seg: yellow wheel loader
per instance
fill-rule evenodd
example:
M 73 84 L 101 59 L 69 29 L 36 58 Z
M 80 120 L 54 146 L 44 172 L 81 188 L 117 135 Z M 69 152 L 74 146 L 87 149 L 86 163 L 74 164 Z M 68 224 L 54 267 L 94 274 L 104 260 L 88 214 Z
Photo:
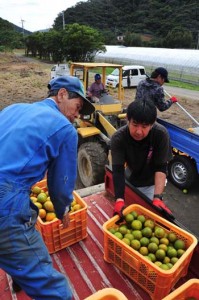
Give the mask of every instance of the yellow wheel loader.
M 100 98 L 98 103 L 92 103 L 95 107 L 95 112 L 91 115 L 83 115 L 78 119 L 76 120 L 75 125 L 77 129 L 79 139 L 78 150 L 78 174 L 77 187 L 87 187 L 104 182 L 105 166 L 108 162 L 109 152 L 109 145 L 110 139 L 113 133 L 126 122 L 126 115 L 123 109 L 122 101 L 124 96 L 122 85 L 122 65 L 105 63 L 71 63 L 70 68 L 70 75 L 79 77 L 83 82 L 85 90 L 87 91 L 89 85 L 93 82 L 94 74 L 96 73 L 100 73 L 102 77 L 102 83 L 106 86 L 106 76 L 107 68 L 119 68 L 119 84 L 117 88 L 113 89 L 109 89 L 108 93 L 104 93 Z

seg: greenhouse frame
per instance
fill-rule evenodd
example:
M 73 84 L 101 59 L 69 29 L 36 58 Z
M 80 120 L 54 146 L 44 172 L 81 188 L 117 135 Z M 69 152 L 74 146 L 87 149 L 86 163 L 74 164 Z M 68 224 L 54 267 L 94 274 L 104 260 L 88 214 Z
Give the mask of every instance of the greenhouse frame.
M 185 82 L 199 85 L 199 50 L 187 49 L 174 49 L 158 48 L 136 47 L 114 46 L 106 46 L 106 53 L 98 53 L 95 57 L 96 61 L 122 64 L 125 65 L 143 65 L 145 68 L 148 75 L 157 67 L 164 67 L 168 70 L 170 79 L 179 80 Z

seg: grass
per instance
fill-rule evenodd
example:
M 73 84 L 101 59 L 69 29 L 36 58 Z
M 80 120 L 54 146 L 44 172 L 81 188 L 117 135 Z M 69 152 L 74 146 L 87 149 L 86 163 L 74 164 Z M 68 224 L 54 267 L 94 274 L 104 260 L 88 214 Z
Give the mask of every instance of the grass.
M 199 91 L 199 85 L 195 85 L 190 83 L 185 83 L 180 81 L 170 80 L 170 82 L 166 85 L 170 86 L 182 88 L 190 90 Z

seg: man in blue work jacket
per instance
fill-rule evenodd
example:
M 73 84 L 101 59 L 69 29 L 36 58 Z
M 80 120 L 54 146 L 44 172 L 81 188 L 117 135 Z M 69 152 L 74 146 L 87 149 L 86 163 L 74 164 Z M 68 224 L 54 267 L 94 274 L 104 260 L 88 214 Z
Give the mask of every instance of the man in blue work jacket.
M 38 214 L 38 209 L 30 200 L 30 192 L 32 185 L 41 180 L 47 172 L 47 179 L 49 194 L 53 203 L 57 217 L 62 220 L 64 228 L 68 226 L 68 210 L 73 198 L 72 193 L 75 185 L 77 164 L 77 133 L 72 123 L 79 114 L 90 114 L 94 111 L 94 107 L 85 97 L 83 85 L 78 78 L 70 76 L 62 76 L 49 81 L 49 94 L 47 99 L 31 104 L 23 103 L 11 105 L 1 111 L 0 116 L 0 213 L 0 265 L 28 295 L 36 300 L 67 300 L 72 298 L 72 293 L 65 276 L 54 269 L 47 249 L 40 235 L 34 227 Z

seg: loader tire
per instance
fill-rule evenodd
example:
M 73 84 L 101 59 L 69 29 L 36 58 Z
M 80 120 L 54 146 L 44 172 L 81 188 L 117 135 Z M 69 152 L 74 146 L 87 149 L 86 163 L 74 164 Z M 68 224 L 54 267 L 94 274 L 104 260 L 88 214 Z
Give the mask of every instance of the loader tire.
M 180 155 L 176 155 L 170 162 L 168 166 L 168 173 L 170 181 L 176 186 L 181 189 L 188 188 L 190 188 L 194 183 L 197 177 L 197 171 L 195 163 L 188 157 Z
M 104 148 L 100 143 L 96 142 L 86 142 L 88 143 L 84 143 L 79 147 L 78 154 L 78 178 L 81 182 L 84 187 L 87 187 L 101 183 L 104 181 L 105 170 L 105 166 L 108 162 L 108 159 L 107 154 Z

